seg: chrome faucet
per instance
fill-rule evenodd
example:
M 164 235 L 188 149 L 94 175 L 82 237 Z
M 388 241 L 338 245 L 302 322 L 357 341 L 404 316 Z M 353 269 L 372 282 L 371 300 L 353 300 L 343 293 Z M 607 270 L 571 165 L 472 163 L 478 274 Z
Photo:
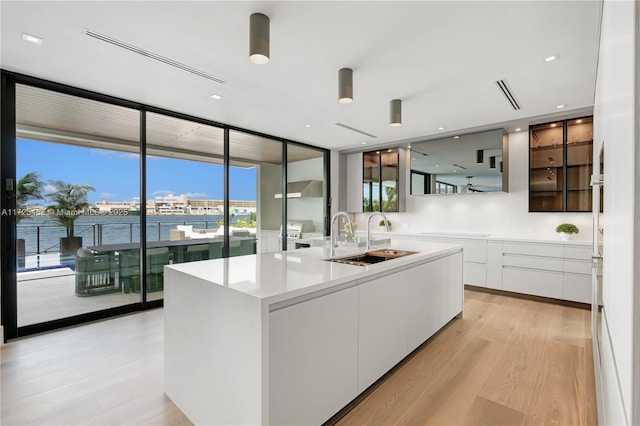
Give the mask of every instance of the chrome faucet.
M 385 214 L 381 212 L 373 212 L 368 216 L 367 223 L 367 235 L 366 250 L 369 251 L 370 249 L 371 236 L 370 227 L 371 218 L 376 215 L 381 215 L 384 219 L 385 226 L 387 233 L 389 230 L 389 223 L 387 218 Z
M 334 225 L 336 221 L 339 216 L 344 216 L 348 220 L 349 226 L 352 231 L 354 230 L 353 225 L 352 219 L 347 213 L 343 211 L 339 211 L 333 216 L 331 221 L 330 236 L 330 256 L 333 257 L 335 253 L 335 248 L 337 245 L 337 238 L 340 232 L 339 228 L 335 240 L 334 239 Z

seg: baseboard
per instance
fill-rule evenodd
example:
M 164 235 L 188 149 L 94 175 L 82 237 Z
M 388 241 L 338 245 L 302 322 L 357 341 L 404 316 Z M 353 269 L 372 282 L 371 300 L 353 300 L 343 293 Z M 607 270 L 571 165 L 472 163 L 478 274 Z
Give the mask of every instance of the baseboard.
M 466 290 L 481 292 L 529 300 L 560 305 L 577 308 L 591 310 L 591 304 L 566 300 L 527 294 L 484 287 L 482 287 L 465 284 L 464 286 Z

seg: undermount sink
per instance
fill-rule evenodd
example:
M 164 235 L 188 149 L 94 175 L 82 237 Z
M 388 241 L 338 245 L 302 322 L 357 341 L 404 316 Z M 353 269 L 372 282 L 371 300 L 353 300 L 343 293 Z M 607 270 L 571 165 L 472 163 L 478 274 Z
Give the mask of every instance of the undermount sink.
M 360 266 L 365 266 L 394 259 L 417 253 L 416 252 L 403 250 L 389 249 L 379 249 L 381 250 L 370 251 L 364 254 L 360 254 L 351 256 L 336 258 L 325 259 L 325 260 L 337 263 Z

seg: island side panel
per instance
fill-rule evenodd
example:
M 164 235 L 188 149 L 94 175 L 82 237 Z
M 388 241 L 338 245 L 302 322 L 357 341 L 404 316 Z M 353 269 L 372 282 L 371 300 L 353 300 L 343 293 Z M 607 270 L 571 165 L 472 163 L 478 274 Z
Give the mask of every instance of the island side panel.
M 260 300 L 172 269 L 165 267 L 165 299 L 164 304 L 165 328 L 165 392 L 195 425 L 229 424 L 240 425 L 255 425 L 264 423 L 262 401 L 262 360 L 263 352 L 261 306 Z
M 358 287 L 352 287 L 271 312 L 269 320 L 269 334 L 270 348 L 269 425 L 306 425 L 321 424 L 357 396 L 358 314 Z

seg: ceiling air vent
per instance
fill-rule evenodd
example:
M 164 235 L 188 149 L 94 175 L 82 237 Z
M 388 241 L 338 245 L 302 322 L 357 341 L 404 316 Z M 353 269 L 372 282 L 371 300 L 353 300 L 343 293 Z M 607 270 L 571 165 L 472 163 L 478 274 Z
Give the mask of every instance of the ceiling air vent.
M 111 37 L 89 30 L 85 30 L 84 33 L 88 36 L 141 55 L 158 61 L 179 69 L 180 69 L 221 84 L 227 82 L 223 79 L 212 75 L 166 57 L 147 51 L 143 49 L 115 39 Z
M 336 125 L 341 127 L 352 131 L 372 138 L 377 138 L 377 136 L 371 134 L 366 132 L 349 126 L 342 123 L 335 123 Z
M 500 90 L 514 110 L 520 110 L 521 107 L 515 98 L 513 94 L 506 81 L 507 80 L 497 80 L 496 83 Z

